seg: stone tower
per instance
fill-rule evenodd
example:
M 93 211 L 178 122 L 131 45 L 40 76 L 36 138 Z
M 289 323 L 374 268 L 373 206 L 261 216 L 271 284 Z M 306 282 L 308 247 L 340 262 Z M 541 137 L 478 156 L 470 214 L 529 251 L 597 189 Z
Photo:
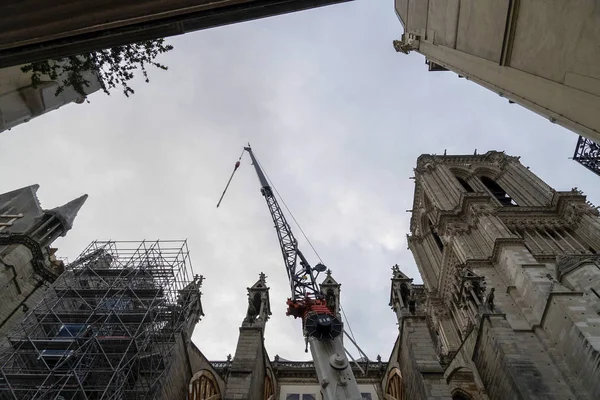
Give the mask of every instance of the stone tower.
M 239 329 L 240 333 L 234 358 L 231 364 L 227 381 L 227 386 L 223 400 L 240 399 L 244 400 L 259 399 L 263 395 L 266 377 L 265 373 L 268 360 L 264 346 L 264 329 L 271 313 L 269 295 L 269 289 L 266 284 L 266 275 L 260 272 L 259 279 L 253 286 L 248 288 L 248 307 L 246 315 Z
M 64 236 L 71 228 L 78 211 L 87 198 L 86 194 L 62 206 L 49 210 L 42 209 L 36 195 L 39 185 L 32 185 L 0 195 L 0 340 L 7 333 L 12 325 L 32 306 L 40 299 L 43 291 L 51 283 L 64 271 L 64 264 L 53 256 L 56 250 L 49 246 L 60 236 Z
M 415 285 L 395 266 L 392 282 L 391 304 L 398 317 L 400 334 L 390 362 L 384 388 L 391 398 L 498 399 L 598 399 L 600 395 L 600 221 L 598 212 L 576 188 L 569 191 L 556 191 L 520 163 L 518 159 L 493 150 L 483 155 L 461 156 L 420 156 L 415 171 L 415 193 L 408 242 L 423 280 L 424 286 Z

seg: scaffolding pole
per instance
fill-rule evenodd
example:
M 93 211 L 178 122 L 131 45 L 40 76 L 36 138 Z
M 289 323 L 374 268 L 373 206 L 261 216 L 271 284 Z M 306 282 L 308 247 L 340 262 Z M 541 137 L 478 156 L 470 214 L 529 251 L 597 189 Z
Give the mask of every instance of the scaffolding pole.
M 72 263 L 45 294 L 41 302 L 28 311 L 21 322 L 0 346 L 0 399 L 109 400 L 158 399 L 163 377 L 168 369 L 177 336 L 184 328 L 189 307 L 199 303 L 202 278 L 192 273 L 186 241 L 155 241 L 129 242 L 95 241 Z

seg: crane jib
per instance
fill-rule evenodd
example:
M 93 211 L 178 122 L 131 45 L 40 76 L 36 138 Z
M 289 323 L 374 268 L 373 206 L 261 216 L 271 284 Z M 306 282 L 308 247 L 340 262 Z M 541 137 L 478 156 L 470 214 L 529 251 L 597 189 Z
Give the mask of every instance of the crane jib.
M 296 240 L 281 208 L 265 175 L 250 146 L 249 145 L 243 149 L 248 152 L 253 164 L 261 186 L 261 192 L 265 198 L 277 233 L 283 258 L 285 263 L 292 295 L 292 299 L 295 300 L 307 297 L 314 298 L 318 298 L 322 297 L 317 285 L 312 268 L 301 252 L 298 248 Z M 297 259 L 300 258 L 301 269 L 297 269 Z
M 314 271 L 318 273 L 325 271 L 326 267 L 319 263 L 313 269 L 299 249 L 297 242 L 268 181 L 249 145 L 243 149 L 249 153 L 256 171 L 261 187 L 261 192 L 266 200 L 277 234 L 288 276 L 292 296 L 287 301 L 287 315 L 302 319 L 303 332 L 306 339 L 307 352 L 309 343 L 319 382 L 323 382 L 321 392 L 325 400 L 361 400 L 361 393 L 351 367 L 346 357 L 342 339 L 343 325 L 335 310 L 331 309 L 317 286 Z

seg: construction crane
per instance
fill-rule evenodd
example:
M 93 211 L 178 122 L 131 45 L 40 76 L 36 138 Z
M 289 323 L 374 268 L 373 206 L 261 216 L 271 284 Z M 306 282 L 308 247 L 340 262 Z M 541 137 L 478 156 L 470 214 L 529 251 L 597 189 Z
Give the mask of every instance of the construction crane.
M 319 263 L 312 267 L 298 247 L 298 243 L 265 175 L 249 144 L 244 149 L 250 156 L 261 186 L 261 192 L 265 199 L 277 233 L 289 281 L 291 296 L 287 301 L 288 308 L 286 314 L 295 318 L 301 318 L 306 344 L 310 349 L 324 400 L 362 400 L 360 392 L 343 344 L 343 323 L 327 306 L 326 301 L 316 282 L 316 276 L 327 269 L 323 264 Z M 230 178 L 218 204 L 220 204 L 230 182 Z M 232 178 L 239 165 L 241 155 L 232 174 Z

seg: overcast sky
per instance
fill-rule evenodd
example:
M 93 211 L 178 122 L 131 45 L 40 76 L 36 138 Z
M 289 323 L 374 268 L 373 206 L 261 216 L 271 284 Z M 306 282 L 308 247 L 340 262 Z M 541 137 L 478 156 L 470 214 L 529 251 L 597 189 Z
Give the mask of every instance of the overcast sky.
M 299 321 L 285 315 L 285 300 L 289 296 L 285 271 L 273 226 L 247 155 L 220 209 L 214 208 L 244 144 L 250 141 L 264 168 L 342 287 L 342 301 L 357 341 L 372 359 L 378 354 L 388 358 L 397 334 L 396 318 L 388 306 L 392 264 L 398 263 L 406 274 L 421 282 L 406 242 L 414 184 L 409 178 L 418 156 L 423 153 L 472 154 L 475 148 L 481 153 L 491 149 L 522 156 L 522 162 L 559 191 L 579 187 L 594 204 L 600 204 L 600 179 L 570 159 L 578 136 L 450 72 L 427 72 L 424 58 L 415 52 L 408 56 L 395 52 L 391 41 L 401 36 L 402 28 L 395 15 L 392 1 L 359 0 L 350 3 L 203 31 L 167 40 L 176 48 L 162 58 L 169 71 L 150 71 L 151 83 L 134 82 L 135 96 L 93 94 L 90 104 L 72 104 L 0 134 L 0 193 L 38 182 L 38 196 L 44 208 L 52 208 L 82 194 L 90 194 L 69 235 L 55 242 L 61 256 L 73 259 L 94 239 L 132 240 L 151 239 L 187 239 L 194 271 L 205 276 L 203 303 L 206 316 L 196 328 L 193 340 L 209 359 L 222 359 L 234 353 L 240 324 L 246 312 L 246 287 L 253 285 L 262 270 L 268 276 L 273 314 L 265 332 L 269 356 L 306 359 Z M 317 260 L 302 239 L 301 248 L 314 264 Z

